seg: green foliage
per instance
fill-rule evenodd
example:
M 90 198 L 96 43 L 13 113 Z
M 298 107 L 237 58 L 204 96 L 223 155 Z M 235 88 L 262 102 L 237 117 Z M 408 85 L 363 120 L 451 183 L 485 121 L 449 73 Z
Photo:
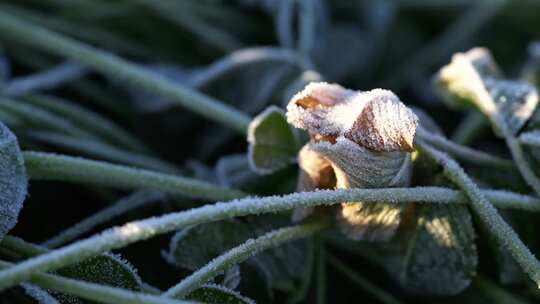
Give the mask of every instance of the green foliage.
M 540 82 L 539 5 L 534 1 L 482 0 L 477 1 L 407 0 L 244 0 L 30 1 L 4 0 L 0 7 L 0 303 L 140 303 L 144 304 L 207 303 L 422 303 L 534 303 L 540 299 L 536 286 L 540 284 L 540 242 L 537 237 L 540 202 L 540 113 L 538 89 Z M 110 251 L 119 249 L 138 269 Z M 49 250 L 22 240 L 40 241 Z M 340 94 L 333 82 L 348 88 Z
M 299 145 L 292 127 L 288 124 L 284 114 L 279 108 L 271 106 L 253 119 L 248 129 L 248 140 L 249 144 L 248 153 L 251 168 L 256 172 L 262 174 L 268 174 L 276 171 L 292 163 L 296 160 L 296 155 L 299 149 Z
M 78 263 L 74 265 L 62 268 L 57 270 L 57 274 L 66 277 L 99 284 L 123 288 L 135 291 L 140 291 L 142 283 L 140 278 L 137 273 L 136 269 L 128 262 L 117 255 L 108 253 L 103 255 L 97 256 Z M 62 302 L 67 303 L 97 303 L 93 301 L 80 300 L 72 296 L 63 294 L 59 294 L 55 296 Z
M 27 193 L 27 177 L 23 158 L 18 143 L 17 139 L 13 133 L 2 123 L 0 123 L 0 178 L 2 181 L 0 185 L 0 239 L 4 237 L 16 224 L 19 213 L 23 207 L 23 203 Z

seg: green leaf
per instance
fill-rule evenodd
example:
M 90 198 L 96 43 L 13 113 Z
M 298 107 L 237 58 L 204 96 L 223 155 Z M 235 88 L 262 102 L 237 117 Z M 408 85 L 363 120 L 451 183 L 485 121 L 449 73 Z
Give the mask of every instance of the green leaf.
M 22 209 L 24 200 L 27 193 L 27 177 L 23 158 L 16 137 L 4 124 L 0 122 L 0 180 L 2 181 L 0 184 L 0 240 L 15 226 L 20 210 Z
M 239 294 L 238 292 L 231 290 L 219 285 L 207 284 L 189 294 L 185 299 L 199 301 L 203 303 L 212 304 L 255 304 L 254 301 Z
M 286 170 L 281 170 L 272 174 L 262 176 L 256 173 L 251 169 L 248 158 L 245 154 L 236 154 L 225 156 L 220 158 L 215 167 L 215 173 L 217 180 L 220 185 L 234 189 L 238 189 L 252 193 L 265 194 L 273 195 L 283 193 L 289 193 L 294 190 L 296 179 L 296 169 L 291 167 Z
M 169 250 L 163 253 L 164 258 L 171 264 L 194 271 L 208 263 L 214 258 L 245 241 L 251 236 L 247 226 L 238 221 L 226 220 L 185 228 L 174 235 L 171 240 Z
M 465 53 L 459 53 L 453 56 L 451 63 L 441 69 L 436 78 L 436 82 L 438 91 L 450 105 L 456 106 L 461 105 L 472 105 L 477 107 L 488 116 L 492 116 L 492 111 L 497 111 L 505 121 L 511 133 L 516 134 L 532 116 L 539 100 L 538 93 L 533 86 L 524 81 L 503 79 L 489 51 L 482 48 L 475 48 Z M 502 135 L 499 130 L 495 130 L 498 135 Z M 495 105 L 495 109 L 491 108 Z
M 119 256 L 111 253 L 107 253 L 83 261 L 71 266 L 62 268 L 56 273 L 66 277 L 109 286 L 122 288 L 136 291 L 140 291 L 142 284 L 141 280 L 133 266 Z M 64 303 L 94 303 L 89 301 L 80 299 L 69 295 L 62 294 L 58 294 L 58 299 Z
M 475 235 L 470 214 L 466 206 L 449 205 L 434 206 L 430 205 L 422 207 L 417 223 L 417 229 L 415 234 L 406 249 L 407 254 L 403 260 L 400 278 L 400 282 L 407 291 L 415 293 L 442 295 L 454 295 L 462 291 L 471 284 L 471 279 L 475 274 L 478 261 L 478 255 L 474 241 Z
M 253 170 L 260 174 L 269 174 L 285 167 L 290 164 L 295 162 L 297 153 L 300 148 L 293 130 L 288 123 L 282 110 L 275 106 L 271 106 L 255 117 L 250 124 L 248 130 L 248 139 L 249 144 L 248 155 L 250 164 Z
M 288 225 L 290 221 L 288 216 L 282 215 L 271 215 L 267 216 L 247 217 L 247 222 L 235 221 L 220 221 L 187 228 L 178 232 L 171 240 L 169 250 L 163 253 L 164 258 L 171 264 L 194 271 L 203 266 L 218 256 L 252 238 L 257 237 L 271 230 Z M 262 276 L 267 290 L 276 289 L 284 291 L 291 291 L 301 279 L 307 268 L 305 257 L 307 244 L 305 240 L 285 244 L 279 247 L 262 252 L 251 258 L 242 265 L 241 269 L 250 268 L 248 273 L 253 273 L 253 269 L 257 275 L 257 279 Z M 250 280 L 242 279 L 242 282 Z

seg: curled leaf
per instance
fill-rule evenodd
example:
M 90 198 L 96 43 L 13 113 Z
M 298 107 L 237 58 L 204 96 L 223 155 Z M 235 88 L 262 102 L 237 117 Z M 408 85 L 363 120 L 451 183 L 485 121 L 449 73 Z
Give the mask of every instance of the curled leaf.
M 299 190 L 312 190 L 316 188 L 331 188 L 335 177 L 335 188 L 372 188 L 406 186 L 410 183 L 411 169 L 410 153 L 413 149 L 413 142 L 418 122 L 417 116 L 408 108 L 390 91 L 379 89 L 363 92 L 355 92 L 334 84 L 322 83 L 311 83 L 302 91 L 294 96 L 287 107 L 287 120 L 294 126 L 305 129 L 311 134 L 311 142 L 304 147 L 299 155 L 299 162 L 301 170 L 299 178 Z M 394 204 L 367 204 L 360 202 L 347 202 L 342 204 L 338 217 L 341 229 L 352 239 L 373 240 L 388 240 L 395 232 L 400 222 L 401 207 Z M 300 219 L 310 214 L 313 210 L 303 209 L 295 211 L 293 219 Z
M 417 117 L 410 109 L 403 105 L 396 95 L 387 90 L 377 89 L 364 92 L 357 92 L 346 89 L 336 84 L 320 83 L 310 83 L 305 89 L 294 96 L 287 107 L 287 119 L 293 126 L 307 130 L 314 137 L 329 141 L 340 135 L 345 136 L 359 145 L 375 151 L 405 151 L 410 152 L 417 124 Z
M 298 150 L 298 145 L 295 134 L 287 123 L 282 110 L 274 106 L 270 106 L 264 111 L 253 119 L 248 128 L 248 137 L 249 147 L 248 152 L 251 169 L 260 174 L 269 174 L 285 167 L 295 161 L 295 157 Z
M 539 99 L 537 90 L 531 85 L 523 81 L 503 79 L 488 50 L 481 48 L 475 48 L 465 53 L 458 53 L 453 56 L 451 63 L 441 69 L 435 79 L 439 92 L 449 104 L 454 105 L 464 104 L 476 106 L 487 116 L 500 115 L 505 121 L 510 131 L 515 135 L 532 116 L 538 104 Z M 501 130 L 495 130 L 497 134 L 502 135 Z
M 299 171 L 297 186 L 297 191 L 311 191 L 319 189 L 329 189 L 334 187 L 336 183 L 336 179 L 332 165 L 329 161 L 320 154 L 312 149 L 310 145 L 305 145 L 300 151 L 298 155 Z M 297 208 L 293 211 L 292 220 L 296 222 L 303 220 L 314 212 L 315 207 L 307 207 L 303 208 Z
M 23 158 L 16 137 L 4 124 L 0 122 L 0 180 L 2 181 L 0 184 L 0 240 L 15 226 L 20 210 L 22 209 L 24 200 L 27 193 L 27 177 Z
M 362 147 L 344 137 L 338 137 L 335 144 L 325 142 L 311 143 L 312 148 L 330 161 L 334 169 L 337 188 L 373 188 L 407 186 L 410 182 L 412 170 L 409 152 L 375 152 Z M 338 214 L 338 222 L 343 232 L 351 238 L 361 240 L 387 240 L 393 236 L 401 220 L 401 212 L 403 206 L 394 204 L 375 204 L 356 202 L 342 203 L 342 207 Z

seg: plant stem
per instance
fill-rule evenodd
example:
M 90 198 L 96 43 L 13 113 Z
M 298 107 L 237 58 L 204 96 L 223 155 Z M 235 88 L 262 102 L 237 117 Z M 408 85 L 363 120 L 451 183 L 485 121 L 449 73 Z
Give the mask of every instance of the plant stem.
M 231 267 L 244 261 L 254 255 L 272 247 L 277 246 L 283 243 L 306 237 L 328 226 L 327 222 L 316 222 L 278 229 L 267 233 L 255 239 L 251 239 L 214 259 L 204 266 L 183 280 L 178 284 L 168 289 L 162 296 L 166 297 L 183 298 L 191 292 Z
M 169 98 L 174 102 L 202 116 L 230 127 L 242 134 L 246 132 L 250 119 L 247 115 L 211 97 L 191 89 L 178 83 L 174 83 L 161 76 L 111 54 L 59 34 L 28 23 L 18 18 L 0 11 L 0 32 L 2 36 L 6 36 L 21 43 L 39 48 L 81 63 L 86 66 L 113 78 L 130 83 L 134 86 L 139 87 L 153 93 Z
M 133 291 L 96 284 L 67 278 L 55 275 L 40 273 L 36 273 L 30 279 L 31 282 L 41 287 L 54 290 L 59 292 L 73 295 L 90 300 L 103 303 L 118 304 L 130 303 L 149 304 L 170 304 L 193 303 L 189 302 L 164 298 Z M 4 261 L 0 261 L 0 269 L 13 267 L 13 264 Z
M 115 217 L 126 213 L 141 206 L 158 201 L 164 197 L 164 195 L 158 191 L 140 190 L 122 198 L 113 204 L 106 208 L 80 221 L 76 224 L 65 230 L 41 244 L 42 245 L 49 248 L 54 248 L 71 241 L 77 238 L 103 223 L 110 220 Z
M 327 259 L 330 264 L 339 271 L 341 272 L 353 282 L 360 288 L 364 291 L 372 295 L 376 298 L 382 303 L 389 304 L 401 304 L 402 302 L 398 300 L 388 293 L 375 285 L 359 274 L 333 256 L 328 253 Z
M 59 116 L 41 109 L 32 105 L 0 97 L 0 109 L 13 114 L 23 122 L 23 123 L 36 128 L 52 130 L 66 134 L 82 138 L 95 138 L 93 135 L 86 131 L 79 128 L 69 121 Z
M 514 230 L 508 225 L 500 215 L 495 207 L 489 202 L 487 198 L 459 165 L 459 164 L 444 153 L 439 151 L 427 144 L 419 141 L 419 145 L 425 152 L 442 166 L 443 166 L 445 175 L 452 181 L 461 188 L 470 200 L 471 207 L 490 230 L 499 243 L 504 245 L 509 251 L 522 268 L 537 285 L 540 286 L 540 263 L 521 240 Z
M 30 131 L 23 133 L 32 139 L 73 152 L 79 153 L 85 156 L 89 156 L 104 160 L 146 169 L 156 170 L 160 172 L 176 174 L 181 172 L 175 165 L 159 159 L 114 147 L 106 143 L 91 139 L 82 139 L 72 136 L 68 136 L 53 132 Z
M 84 129 L 105 139 L 110 143 L 122 146 L 131 150 L 146 153 L 148 150 L 141 141 L 134 137 L 128 132 L 109 119 L 105 117 L 80 106 L 74 103 L 54 96 L 40 95 L 25 95 L 20 98 L 23 102 L 28 102 L 34 105 L 66 118 L 75 123 Z
M 360 201 L 368 203 L 404 203 L 408 202 L 443 203 L 466 203 L 467 197 L 458 191 L 435 187 L 419 187 L 417 188 L 359 189 L 325 190 L 313 192 L 297 193 L 281 196 L 272 196 L 259 198 L 253 197 L 207 205 L 182 212 L 178 212 L 128 223 L 122 226 L 109 229 L 93 236 L 20 263 L 0 272 L 0 289 L 15 285 L 29 278 L 35 273 L 57 269 L 83 260 L 117 248 L 121 248 L 133 243 L 148 239 L 154 236 L 174 231 L 190 225 L 194 225 L 241 216 L 283 211 L 301 207 L 307 207 L 336 204 L 348 201 Z M 534 208 L 539 209 L 540 202 L 536 199 L 501 191 L 483 191 L 488 198 L 507 206 L 514 203 L 522 208 Z
M 60 86 L 68 82 L 73 82 L 82 78 L 87 74 L 87 70 L 79 64 L 67 61 L 52 68 L 27 76 L 15 78 L 6 84 L 4 89 L 4 93 L 10 96 L 14 96 L 26 93 L 42 90 L 49 90 Z
M 484 165 L 502 169 L 515 169 L 514 163 L 510 160 L 498 157 L 460 145 L 451 141 L 440 135 L 432 133 L 420 127 L 417 130 L 417 134 L 421 139 L 434 146 L 441 149 L 461 160 L 473 163 L 479 165 Z
M 309 66 L 309 62 L 301 57 L 297 52 L 283 48 L 263 46 L 261 47 L 245 48 L 231 53 L 214 62 L 209 66 L 197 74 L 192 78 L 187 81 L 192 87 L 199 88 L 204 86 L 223 75 L 239 67 L 244 66 L 252 65 L 256 63 L 269 62 L 287 63 L 291 65 L 298 65 L 300 68 L 305 69 Z
M 232 199 L 246 196 L 246 194 L 240 191 L 218 186 L 205 182 L 190 178 L 156 172 L 148 170 L 134 168 L 81 158 L 41 152 L 30 152 L 23 152 L 28 175 L 31 179 L 54 180 L 95 184 L 128 189 L 151 188 L 174 194 L 211 200 L 221 200 Z

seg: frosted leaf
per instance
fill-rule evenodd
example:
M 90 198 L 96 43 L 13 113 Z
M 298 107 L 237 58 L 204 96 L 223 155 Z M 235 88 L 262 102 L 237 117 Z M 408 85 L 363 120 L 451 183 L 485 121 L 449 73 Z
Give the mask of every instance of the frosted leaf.
M 247 183 L 248 184 L 254 180 L 259 181 L 258 175 L 251 170 L 247 156 L 244 154 L 235 154 L 226 156 L 219 159 L 214 169 L 218 182 L 220 185 L 232 188 L 244 190 Z
M 336 188 L 379 188 L 409 186 L 412 170 L 410 154 L 405 152 L 376 152 L 362 147 L 341 135 L 334 143 L 324 142 L 310 143 L 311 149 L 318 152 L 326 158 L 333 166 L 337 181 Z M 398 204 L 376 204 L 357 202 L 345 202 L 338 214 L 338 223 L 342 231 L 351 239 L 360 240 L 382 241 L 387 240 L 393 236 L 401 220 L 401 213 L 403 206 Z
M 59 302 L 45 290 L 35 285 L 27 283 L 25 283 L 21 284 L 21 286 L 24 290 L 27 295 L 32 298 L 39 304 L 59 304 Z
M 414 151 L 413 142 L 415 133 L 418 123 L 418 119 L 412 111 L 399 101 L 399 99 L 392 93 L 388 91 L 378 90 L 374 90 L 361 95 L 367 100 L 362 112 L 358 117 L 351 128 L 345 134 L 346 137 L 362 146 L 375 151 L 406 151 L 410 152 Z
M 408 245 L 401 269 L 400 281 L 404 288 L 412 293 L 440 295 L 454 295 L 462 291 L 471 284 L 471 279 L 475 274 L 478 261 L 478 255 L 474 241 L 475 235 L 471 217 L 466 206 L 427 205 L 422 207 L 418 221 L 416 233 Z
M 297 187 L 297 191 L 301 192 L 308 191 L 312 191 L 318 189 L 329 189 L 334 187 L 336 183 L 336 180 L 333 168 L 330 162 L 317 152 L 311 149 L 310 145 L 305 145 L 300 151 L 298 155 L 299 173 Z M 316 207 L 307 207 L 305 208 L 296 208 L 293 212 L 292 219 L 294 223 L 302 220 L 313 213 Z
M 401 103 L 397 96 L 390 91 L 381 89 L 376 89 L 365 92 L 355 92 L 334 84 L 320 83 L 310 83 L 305 89 L 294 96 L 287 107 L 287 121 L 296 127 L 308 130 L 314 139 L 320 138 L 329 142 L 341 134 L 362 146 L 377 151 L 412 151 L 412 145 L 417 125 L 417 117 L 411 110 Z
M 164 258 L 171 264 L 194 271 L 206 264 L 214 258 L 247 240 L 250 236 L 248 228 L 242 223 L 238 221 L 230 221 L 220 221 L 186 228 L 176 233 L 171 239 L 168 252 L 163 252 Z
M 0 122 L 0 180 L 2 181 L 0 184 L 0 240 L 15 226 L 20 211 L 23 207 L 23 203 L 27 192 L 27 177 L 23 158 L 16 137 L 4 124 Z
M 538 104 L 539 98 L 537 90 L 531 85 L 521 81 L 501 80 L 486 78 L 485 83 L 486 88 L 497 106 L 498 111 L 504 118 L 507 124 L 513 133 L 517 134 L 518 132 L 532 116 Z
M 486 116 L 492 117 L 495 111 L 505 120 L 510 130 L 516 134 L 532 116 L 539 100 L 538 93 L 534 87 L 523 81 L 502 79 L 488 50 L 476 48 L 464 53 L 458 53 L 453 56 L 451 63 L 441 69 L 436 78 L 439 92 L 450 105 L 473 105 L 479 108 Z M 501 135 L 500 130 L 495 130 L 497 134 Z
M 302 91 L 294 96 L 287 107 L 287 120 L 294 126 L 305 129 L 311 133 L 311 141 L 299 156 L 301 170 L 299 178 L 299 190 L 312 190 L 319 187 L 329 188 L 333 186 L 321 178 L 336 178 L 336 188 L 372 188 L 405 186 L 409 185 L 412 170 L 409 152 L 413 151 L 413 141 L 418 123 L 418 119 L 414 112 L 401 103 L 398 97 L 390 91 L 379 89 L 363 92 L 355 92 L 334 84 L 322 83 L 311 83 Z M 358 240 L 387 240 L 393 236 L 401 220 L 401 206 L 393 204 L 367 204 L 360 202 L 344 202 L 338 214 L 338 221 L 341 229 L 348 237 Z M 293 214 L 293 220 L 301 219 L 311 214 L 314 210 L 300 209 Z M 334 175 L 325 172 L 329 162 L 332 167 Z
M 298 150 L 298 144 L 294 132 L 287 122 L 282 111 L 275 106 L 271 106 L 253 119 L 248 128 L 248 144 L 249 142 L 248 155 L 251 168 L 256 172 L 260 174 L 269 174 L 285 167 L 295 161 L 296 154 Z
M 57 273 L 66 277 L 89 282 L 137 291 L 141 290 L 142 283 L 140 278 L 137 273 L 136 269 L 128 262 L 116 254 L 107 253 L 102 255 L 94 257 L 88 259 L 73 265 L 59 269 Z M 55 296 L 62 302 L 75 303 L 95 303 L 91 301 L 80 299 L 74 296 L 54 292 Z
M 342 133 L 341 125 L 328 117 L 330 114 L 338 108 L 348 104 L 347 99 L 355 94 L 355 92 L 344 88 L 336 84 L 330 84 L 323 82 L 312 82 L 306 86 L 303 90 L 293 96 L 287 107 L 287 121 L 295 127 L 307 130 L 311 133 L 319 133 L 325 135 L 335 135 Z
M 206 284 L 192 292 L 185 297 L 188 300 L 192 300 L 197 301 L 202 303 L 215 304 L 256 304 L 253 300 L 243 296 L 236 291 L 232 290 L 220 285 L 210 284 Z
M 289 193 L 294 190 L 296 180 L 296 176 L 295 172 L 292 168 L 284 170 L 280 170 L 272 174 L 266 175 L 261 175 L 254 172 L 250 165 L 246 154 L 235 154 L 222 157 L 219 159 L 214 169 L 217 180 L 219 184 L 227 187 L 241 190 L 252 193 L 274 195 L 278 193 Z
M 162 253 L 167 262 L 173 265 L 195 271 L 215 258 L 231 249 L 244 243 L 251 238 L 255 238 L 271 230 L 287 225 L 289 221 L 286 217 L 278 215 L 263 215 L 265 216 L 249 217 L 244 221 L 220 221 L 187 228 L 180 231 L 172 237 L 168 251 Z M 248 259 L 244 264 L 240 265 L 243 274 L 245 269 L 253 270 L 257 273 L 262 273 L 267 289 L 291 290 L 295 288 L 294 283 L 302 277 L 305 269 L 305 242 L 302 240 L 285 244 L 262 252 Z M 241 282 L 250 281 L 247 278 Z

